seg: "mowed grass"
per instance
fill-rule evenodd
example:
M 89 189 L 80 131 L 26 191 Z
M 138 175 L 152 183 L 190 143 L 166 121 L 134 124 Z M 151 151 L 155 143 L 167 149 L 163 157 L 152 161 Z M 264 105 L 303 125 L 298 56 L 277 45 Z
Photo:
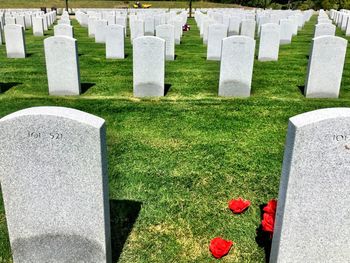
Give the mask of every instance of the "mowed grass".
M 281 46 L 279 62 L 255 62 L 251 98 L 218 98 L 219 62 L 206 61 L 206 51 L 193 20 L 189 20 L 191 32 L 184 32 L 182 44 L 176 47 L 177 60 L 166 63 L 166 83 L 171 86 L 167 96 L 159 99 L 141 100 L 132 97 L 132 48 L 127 38 L 126 43 L 126 60 L 105 60 L 104 45 L 95 43 L 87 37 L 87 30 L 74 23 L 78 45 L 83 87 L 90 87 L 83 95 L 71 97 L 52 97 L 48 95 L 43 48 L 43 38 L 31 36 L 31 31 L 27 31 L 26 35 L 29 57 L 25 59 L 7 59 L 4 46 L 0 46 L 0 86 L 3 92 L 0 96 L 0 117 L 27 107 L 46 105 L 76 108 L 104 118 L 107 124 L 108 161 L 114 262 L 215 262 L 208 249 L 209 241 L 217 235 L 236 242 L 231 252 L 220 262 L 265 262 L 265 252 L 256 239 L 261 217 L 260 206 L 272 198 L 277 198 L 288 119 L 294 115 L 321 108 L 350 106 L 350 60 L 348 51 L 339 99 L 305 99 L 301 92 L 305 77 L 310 46 L 316 17 L 314 17 L 294 39 L 291 45 Z M 0 262 L 11 262 L 11 254 L 3 205 L 0 201 Z M 251 201 L 252 205 L 243 215 L 233 215 L 227 208 L 227 201 L 240 196 Z M 46 37 L 53 34 L 51 29 Z M 338 30 L 337 35 L 344 36 Z

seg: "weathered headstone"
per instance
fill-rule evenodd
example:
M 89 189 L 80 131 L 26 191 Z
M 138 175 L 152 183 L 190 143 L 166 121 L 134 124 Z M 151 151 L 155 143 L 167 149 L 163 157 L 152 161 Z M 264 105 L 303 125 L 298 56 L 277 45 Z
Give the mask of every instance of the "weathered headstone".
M 6 45 L 6 50 L 8 59 L 9 58 L 25 58 L 26 56 L 26 50 L 25 39 L 24 30 L 23 26 L 14 24 L 9 24 L 11 25 L 5 25 L 4 30 Z
M 73 37 L 73 26 L 66 24 L 61 24 L 54 26 L 54 36 L 66 36 L 74 38 Z
M 207 54 L 207 60 L 215 60 L 219 61 L 221 57 L 222 45 L 222 41 L 227 35 L 228 30 L 226 25 L 220 24 L 211 24 L 209 27 L 208 37 Z
M 114 24 L 113 25 L 109 25 L 107 28 L 106 37 L 106 58 L 109 59 L 124 59 L 124 41 L 125 43 L 124 36 L 124 27 L 120 25 Z
M 318 36 L 328 35 L 333 36 L 335 35 L 336 27 L 335 25 L 328 23 L 321 23 L 323 24 L 319 24 L 315 25 L 315 28 L 314 37 L 320 37 Z
M 33 35 L 36 36 L 44 36 L 44 24 L 43 17 L 33 17 L 32 21 Z
M 255 40 L 249 37 L 243 36 L 232 36 L 223 39 L 222 48 L 222 52 L 220 69 L 219 92 L 219 96 L 226 96 L 249 97 L 251 88 L 254 59 L 255 44 Z
M 312 44 L 311 52 L 309 60 L 308 69 L 305 85 L 305 96 L 311 98 L 338 98 L 344 64 L 347 45 L 347 40 L 339 37 L 331 36 L 321 36 L 313 39 Z
M 45 52 L 47 75 L 48 79 L 49 93 L 51 95 L 78 95 L 81 93 L 80 80 L 80 74 L 78 58 L 77 43 L 76 39 L 65 36 L 55 36 L 44 39 L 44 44 Z
M 151 36 L 145 36 L 134 39 L 133 44 L 133 88 L 134 96 L 137 97 L 164 96 L 165 57 L 165 40 L 157 37 Z
M 270 23 L 266 23 L 261 26 L 260 38 L 259 49 L 258 60 L 261 61 L 277 61 L 278 59 L 279 50 L 280 38 L 280 27 L 278 24 Z
M 163 24 L 156 27 L 156 36 L 165 40 L 166 44 L 166 60 L 174 60 L 175 56 L 175 37 L 174 26 L 169 24 Z
M 350 257 L 350 219 L 349 214 L 350 192 L 350 168 L 349 164 L 350 134 L 350 108 L 330 108 L 309 112 L 292 117 L 289 122 L 279 193 L 270 261 L 270 263 L 281 262 L 348 262 Z
M 105 123 L 103 119 L 90 114 L 73 109 L 58 107 L 35 107 L 16 112 L 0 119 L 0 172 L 1 185 L 12 252 L 14 262 L 30 262 L 43 263 L 74 262 L 111 263 L 110 232 L 106 140 Z

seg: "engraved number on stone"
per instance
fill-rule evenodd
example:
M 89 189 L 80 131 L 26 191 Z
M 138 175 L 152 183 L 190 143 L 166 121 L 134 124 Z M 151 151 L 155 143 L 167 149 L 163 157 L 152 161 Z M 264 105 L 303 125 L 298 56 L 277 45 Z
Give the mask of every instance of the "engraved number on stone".
M 41 133 L 33 132 L 28 131 L 28 137 L 31 138 L 35 139 L 40 138 L 41 138 Z
M 49 134 L 51 139 L 54 140 L 61 140 L 63 136 L 63 134 L 57 133 L 51 133 Z

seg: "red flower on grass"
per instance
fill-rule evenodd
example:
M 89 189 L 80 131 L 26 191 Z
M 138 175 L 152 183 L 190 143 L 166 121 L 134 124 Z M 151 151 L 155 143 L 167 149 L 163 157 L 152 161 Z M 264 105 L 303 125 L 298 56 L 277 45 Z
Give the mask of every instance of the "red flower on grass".
M 233 199 L 229 201 L 228 205 L 230 210 L 232 210 L 232 212 L 238 214 L 243 212 L 250 206 L 251 202 L 248 200 L 244 200 L 241 198 L 237 198 L 239 199 Z
M 269 214 L 271 215 L 275 215 L 276 213 L 277 204 L 277 200 L 273 199 L 271 199 L 263 209 L 264 212 Z
M 266 232 L 270 232 L 272 234 L 274 230 L 274 227 L 275 219 L 274 215 L 268 213 L 264 213 L 262 223 L 261 221 L 262 226 L 262 230 Z
M 229 240 L 225 240 L 219 237 L 215 237 L 217 238 L 212 239 L 210 243 L 209 249 L 214 257 L 218 259 L 228 254 L 233 244 L 233 242 Z

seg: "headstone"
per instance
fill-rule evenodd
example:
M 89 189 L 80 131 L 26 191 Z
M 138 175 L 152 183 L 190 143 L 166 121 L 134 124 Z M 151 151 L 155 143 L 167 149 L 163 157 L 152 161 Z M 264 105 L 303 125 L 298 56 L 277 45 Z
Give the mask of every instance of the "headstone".
M 29 29 L 30 28 L 32 28 L 32 15 L 30 14 L 25 14 L 25 27 Z
M 292 117 L 289 121 L 287 138 L 284 157 L 272 245 L 270 263 L 281 262 L 348 262 L 350 257 L 350 219 L 349 214 L 350 192 L 349 140 L 350 120 L 350 108 L 330 108 L 309 112 Z
M 32 28 L 33 26 L 33 35 L 36 36 L 44 36 L 44 24 L 43 17 L 33 17 L 32 22 L 33 24 Z
M 312 42 L 311 52 L 309 60 L 308 69 L 305 85 L 305 96 L 309 98 L 338 98 L 344 64 L 347 45 L 347 40 L 339 37 L 331 36 L 319 36 L 321 37 L 314 38 Z
M 131 33 L 131 43 L 133 43 L 133 40 L 139 37 L 144 36 L 144 21 L 142 20 L 133 20 L 131 23 L 131 29 L 130 27 Z
M 246 36 L 250 37 L 254 39 L 255 37 L 255 32 L 256 24 L 255 20 L 247 19 L 243 19 L 241 22 L 240 35 Z
M 93 17 L 89 17 L 88 20 L 88 35 L 90 38 L 94 38 L 95 36 L 96 28 L 96 24 L 97 18 Z
M 95 43 L 105 43 L 106 39 L 107 21 L 108 20 L 97 20 L 96 23 L 95 41 Z
M 0 19 L 0 45 L 2 45 L 4 41 L 3 33 L 2 28 L 2 23 Z
M 45 52 L 47 75 L 48 79 L 49 93 L 51 95 L 78 95 L 81 93 L 80 80 L 80 74 L 78 58 L 77 43 L 76 39 L 71 38 L 66 36 L 55 36 L 44 39 L 44 44 Z
M 16 112 L 0 119 L 0 171 L 1 185 L 12 252 L 14 262 L 56 263 L 61 262 L 87 262 L 106 263 L 111 261 L 109 209 L 106 140 L 105 123 L 103 119 L 90 114 L 73 109 L 58 107 L 34 107 Z
M 5 17 L 5 25 L 16 24 L 16 18 L 14 17 Z
M 26 56 L 26 48 L 25 41 L 24 30 L 23 26 L 15 24 L 11 24 L 9 25 L 5 25 L 4 30 L 6 46 L 7 57 L 10 58 L 25 58 Z
M 45 15 L 44 14 L 43 19 L 44 31 L 48 31 L 49 27 L 47 19 L 47 16 Z
M 233 96 L 240 97 L 249 97 L 251 88 L 252 77 L 254 60 L 255 44 L 255 40 L 249 37 L 243 36 L 232 36 L 223 39 L 221 60 L 220 69 L 219 92 L 219 96 L 225 96 L 229 97 Z
M 240 27 L 241 20 L 240 17 L 232 16 L 231 18 L 230 16 L 228 31 L 228 36 L 237 35 L 239 35 Z
M 73 38 L 73 27 L 71 25 L 65 24 L 61 24 L 54 26 L 54 36 L 67 36 Z
M 14 18 L 16 18 L 16 24 L 23 26 L 24 30 L 26 30 L 25 23 L 25 16 L 21 15 L 18 15 Z
M 207 60 L 215 60 L 219 61 L 221 57 L 222 44 L 222 40 L 226 37 L 227 37 L 227 28 L 225 25 L 221 24 L 211 24 L 209 27 L 208 39 L 207 52 Z
M 166 44 L 166 60 L 174 60 L 175 56 L 175 39 L 174 26 L 169 24 L 164 24 L 156 27 L 156 36 L 160 38 L 165 40 Z
M 280 45 L 289 44 L 291 43 L 293 34 L 293 23 L 291 20 L 287 19 L 280 19 L 279 24 L 280 22 Z
M 57 24 L 59 25 L 62 24 L 71 25 L 71 21 L 68 19 L 62 19 L 58 20 Z
M 182 20 L 178 18 L 174 19 L 170 21 L 169 20 L 169 24 L 172 24 L 174 26 L 175 38 L 175 44 L 180 44 L 181 42 L 182 26 Z
M 258 59 L 260 61 L 277 61 L 278 59 L 279 48 L 280 38 L 280 26 L 277 24 L 272 23 L 262 24 L 261 28 Z
M 315 28 L 314 37 L 317 37 L 325 35 L 335 36 L 336 26 L 332 24 L 326 23 L 321 23 L 323 24 L 319 24 L 315 25 Z
M 141 97 L 164 96 L 165 57 L 165 40 L 157 37 L 151 36 L 145 36 L 134 39 L 133 44 L 133 92 L 135 97 Z
M 124 27 L 119 25 L 113 24 L 115 25 L 110 25 L 107 27 L 106 38 L 106 58 L 109 59 L 124 59 Z
M 154 36 L 155 28 L 154 21 L 154 17 L 152 16 L 147 16 L 146 18 L 145 16 L 144 23 L 144 35 L 147 36 Z

